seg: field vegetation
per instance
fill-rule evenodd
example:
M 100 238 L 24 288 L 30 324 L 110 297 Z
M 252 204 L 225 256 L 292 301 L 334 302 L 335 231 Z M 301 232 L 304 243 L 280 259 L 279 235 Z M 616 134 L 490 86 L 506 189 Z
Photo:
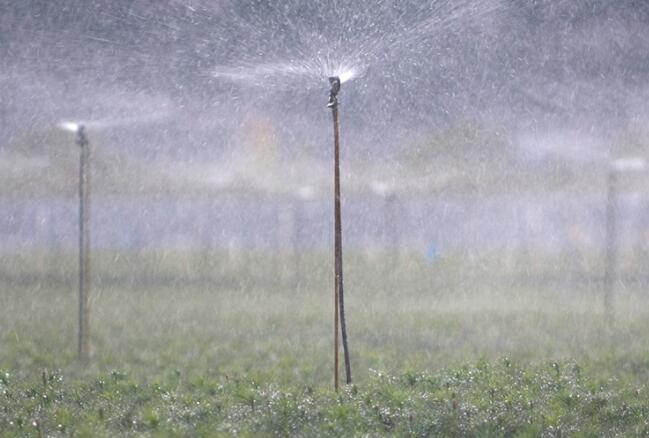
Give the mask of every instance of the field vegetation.
M 556 255 L 453 254 L 432 261 L 416 254 L 346 254 L 346 297 L 354 383 L 337 394 L 332 391 L 332 266 L 325 254 L 302 254 L 299 258 L 244 251 L 238 254 L 174 252 L 105 252 L 94 254 L 91 327 L 92 355 L 87 363 L 76 359 L 76 260 L 73 254 L 38 254 L 4 255 L 0 263 L 0 436 L 100 436 L 133 435 L 179 436 L 280 435 L 325 436 L 357 435 L 478 436 L 649 435 L 649 395 L 645 384 L 649 375 L 649 313 L 644 305 L 646 281 L 638 264 L 623 263 L 611 312 L 602 309 L 600 262 L 593 255 L 576 263 L 574 254 Z

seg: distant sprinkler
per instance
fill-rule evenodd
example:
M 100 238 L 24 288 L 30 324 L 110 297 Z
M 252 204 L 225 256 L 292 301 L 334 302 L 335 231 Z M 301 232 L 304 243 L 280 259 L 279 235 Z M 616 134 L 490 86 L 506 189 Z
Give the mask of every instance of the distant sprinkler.
M 90 219 L 90 171 L 89 167 L 90 149 L 84 126 L 76 123 L 64 122 L 60 126 L 66 130 L 76 133 L 76 143 L 80 148 L 80 161 L 78 186 L 79 200 L 79 278 L 78 282 L 79 290 L 78 354 L 81 359 L 87 359 L 89 355 L 89 319 L 90 307 L 89 303 L 90 283 L 90 229 L 89 225 Z
M 344 306 L 342 243 L 341 206 L 340 183 L 340 149 L 338 103 L 337 97 L 341 86 L 340 77 L 329 77 L 330 91 L 327 107 L 332 109 L 334 136 L 334 235 L 335 239 L 334 252 L 334 280 L 335 284 L 334 291 L 334 387 L 337 392 L 339 388 L 339 325 L 342 337 L 347 385 L 352 382 Z
M 608 317 L 612 319 L 613 312 L 612 305 L 612 298 L 616 276 L 617 267 L 618 233 L 617 226 L 618 204 L 618 183 L 620 175 L 626 173 L 643 171 L 646 166 L 645 160 L 641 158 L 623 158 L 611 162 L 608 173 L 607 184 L 606 229 L 605 255 L 604 290 L 604 310 Z
M 60 125 L 61 128 L 68 131 L 76 133 L 79 131 L 81 126 L 79 124 L 72 122 L 62 122 Z

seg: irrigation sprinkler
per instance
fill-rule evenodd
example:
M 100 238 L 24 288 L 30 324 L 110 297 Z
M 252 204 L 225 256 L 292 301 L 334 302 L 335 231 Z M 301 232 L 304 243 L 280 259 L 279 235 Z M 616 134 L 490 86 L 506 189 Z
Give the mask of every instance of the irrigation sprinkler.
M 605 312 L 608 318 L 612 319 L 613 314 L 612 301 L 617 268 L 618 248 L 618 231 L 617 223 L 618 201 L 618 183 L 621 174 L 634 171 L 640 171 L 644 170 L 646 164 L 644 160 L 639 158 L 627 158 L 613 161 L 609 168 L 607 182 L 606 230 L 605 245 L 605 267 L 603 287 L 604 291 L 603 303 Z
M 352 380 L 347 337 L 344 305 L 342 244 L 341 206 L 340 183 L 340 148 L 338 103 L 337 96 L 341 87 L 340 77 L 329 77 L 330 91 L 327 107 L 332 109 L 334 137 L 334 237 L 334 310 L 334 387 L 337 392 L 339 388 L 339 324 L 342 337 L 346 376 L 346 383 L 350 384 Z
M 79 126 L 77 133 L 77 145 L 81 148 L 80 159 L 79 190 L 79 197 L 80 201 L 79 212 L 79 331 L 78 350 L 80 358 L 87 359 L 89 356 L 89 318 L 90 306 L 89 301 L 90 283 L 89 279 L 90 271 L 90 231 L 89 227 L 90 215 L 90 199 L 91 185 L 89 164 L 90 156 L 89 142 L 86 136 L 84 126 Z
M 90 271 L 90 230 L 89 226 L 90 216 L 90 192 L 91 186 L 89 162 L 90 158 L 90 149 L 84 126 L 74 123 L 62 123 L 63 129 L 76 133 L 76 143 L 80 148 L 79 185 L 79 275 L 78 283 L 79 291 L 78 354 L 80 359 L 87 359 L 89 355 L 89 321 L 90 305 L 89 301 L 90 283 L 89 279 Z

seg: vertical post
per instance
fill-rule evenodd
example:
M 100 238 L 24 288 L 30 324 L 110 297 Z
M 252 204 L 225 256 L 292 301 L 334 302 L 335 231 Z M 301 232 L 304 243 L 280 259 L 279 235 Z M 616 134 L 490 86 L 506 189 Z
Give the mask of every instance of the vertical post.
M 282 201 L 289 205 L 279 207 L 278 216 L 278 242 L 277 244 L 279 256 L 279 267 L 280 277 L 284 285 L 289 285 L 295 283 L 296 279 L 295 259 L 297 258 L 296 227 L 297 201 L 289 197 Z
M 398 240 L 396 207 L 397 197 L 395 193 L 386 193 L 384 200 L 384 242 L 387 258 L 386 256 L 387 265 L 385 270 L 386 280 L 386 285 L 388 285 L 394 273 L 395 266 L 398 259 L 398 251 L 399 247 Z
M 334 387 L 338 392 L 339 384 L 338 367 L 339 359 L 339 340 L 338 331 L 339 323 L 342 334 L 342 338 L 346 376 L 347 385 L 352 382 L 344 307 L 342 236 L 340 180 L 340 155 L 339 122 L 337 95 L 340 89 L 340 79 L 336 77 L 329 78 L 331 88 L 328 106 L 332 109 L 334 133 L 334 244 L 334 278 L 335 282 L 334 293 L 334 374 Z
M 294 212 L 293 215 L 294 221 L 292 238 L 293 244 L 292 251 L 293 251 L 292 255 L 293 277 L 293 287 L 296 291 L 301 280 L 301 267 L 300 262 L 301 256 L 300 252 L 301 252 L 300 244 L 303 212 L 303 206 L 304 200 L 299 198 L 293 201 L 293 208 Z
M 298 191 L 296 201 L 294 205 L 295 210 L 294 217 L 295 224 L 294 227 L 294 234 L 293 238 L 295 243 L 294 247 L 295 249 L 294 265 L 295 277 L 295 290 L 299 290 L 299 286 L 302 278 L 305 262 L 308 258 L 308 248 L 302 241 L 305 234 L 301 233 L 305 222 L 306 208 L 308 201 L 313 200 L 313 189 L 309 186 L 303 186 Z
M 615 168 L 609 171 L 608 179 L 606 217 L 606 225 L 605 248 L 606 254 L 605 258 L 604 287 L 604 298 L 603 302 L 604 308 L 604 312 L 610 320 L 613 314 L 612 303 L 612 298 L 616 273 L 617 255 L 617 226 L 616 222 L 617 210 L 617 186 L 618 174 Z
M 200 236 L 201 242 L 197 242 L 198 249 L 197 249 L 200 259 L 197 264 L 197 277 L 201 283 L 209 283 L 211 280 L 212 263 L 214 255 L 213 240 L 211 231 L 213 210 L 211 201 L 206 199 L 201 207 L 204 209 L 202 213 L 198 215 L 200 218 L 200 232 L 197 234 Z
M 300 259 L 303 251 L 301 247 L 300 238 L 301 240 L 302 215 L 304 199 L 297 197 L 293 197 L 291 201 L 291 223 L 290 232 L 288 237 L 290 242 L 289 247 L 289 253 L 286 261 L 288 278 L 290 281 L 290 286 L 294 291 L 298 291 L 301 280 Z
M 336 392 L 339 390 L 339 298 L 342 280 L 342 265 L 339 259 L 342 250 L 339 246 L 342 240 L 340 235 L 339 226 L 341 218 L 340 214 L 339 159 L 339 131 L 337 104 L 332 107 L 332 111 L 334 127 L 334 224 L 334 388 Z
M 77 143 L 80 149 L 79 198 L 79 319 L 78 346 L 79 358 L 85 360 L 89 357 L 89 313 L 90 309 L 89 300 L 89 288 L 90 284 L 89 280 L 90 270 L 90 231 L 89 227 L 90 213 L 90 171 L 89 166 L 90 156 L 89 143 L 86 136 L 84 126 L 79 126 L 77 134 Z

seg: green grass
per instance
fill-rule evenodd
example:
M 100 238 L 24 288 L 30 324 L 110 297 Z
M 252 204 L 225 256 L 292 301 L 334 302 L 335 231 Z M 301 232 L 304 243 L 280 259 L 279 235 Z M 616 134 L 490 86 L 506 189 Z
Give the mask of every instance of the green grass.
M 0 420 L 3 435 L 72 434 L 83 436 L 113 436 L 117 434 L 152 434 L 161 436 L 254 434 L 319 436 L 376 435 L 457 436 L 557 436 L 561 435 L 610 436 L 621 433 L 643 435 L 648 434 L 649 397 L 645 388 L 624 385 L 614 381 L 593 378 L 584 374 L 577 364 L 569 363 L 523 367 L 505 360 L 494 364 L 483 362 L 438 372 L 409 372 L 394 376 L 374 372 L 364 383 L 347 387 L 338 394 L 325 389 L 299 384 L 288 387 L 252 378 L 185 376 L 180 372 L 170 371 L 167 376 L 142 381 L 123 373 L 102 373 L 82 381 L 69 382 L 59 373 L 47 373 L 29 382 L 13 382 L 10 375 L 0 384 L 3 394 L 0 404 L 5 413 Z
M 74 256 L 26 254 L 2 257 L 0 270 L 0 436 L 153 434 L 163 436 L 252 434 L 305 435 L 410 435 L 528 436 L 648 434 L 649 402 L 645 386 L 649 373 L 649 311 L 644 304 L 644 281 L 637 263 L 626 263 L 617 288 L 613 321 L 602 311 L 599 268 L 595 258 L 575 262 L 575 257 L 526 259 L 495 254 L 470 257 L 457 255 L 431 264 L 412 254 L 397 259 L 349 253 L 346 260 L 346 299 L 354 384 L 337 395 L 331 390 L 332 316 L 331 263 L 327 255 L 305 254 L 298 261 L 249 252 L 233 263 L 223 254 L 201 253 L 99 253 L 93 259 L 91 358 L 86 364 L 76 360 L 76 289 Z

